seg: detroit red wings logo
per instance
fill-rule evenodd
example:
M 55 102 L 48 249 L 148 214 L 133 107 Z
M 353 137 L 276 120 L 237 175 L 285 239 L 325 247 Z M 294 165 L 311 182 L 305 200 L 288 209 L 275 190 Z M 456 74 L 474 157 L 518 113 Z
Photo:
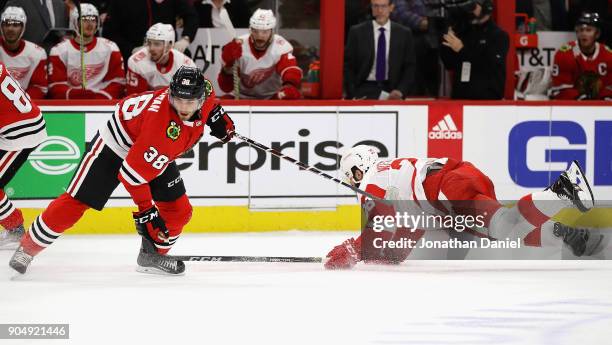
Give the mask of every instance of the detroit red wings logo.
M 86 80 L 90 80 L 99 75 L 106 65 L 103 62 L 98 64 L 91 64 L 85 66 L 85 72 Z M 83 80 L 82 77 L 82 71 L 79 65 L 79 68 L 75 68 L 73 67 L 69 69 L 67 75 L 69 83 L 73 85 L 81 85 Z
M 7 70 L 13 79 L 18 80 L 23 80 L 29 72 L 29 68 L 27 67 L 7 67 Z
M 275 66 L 270 66 L 272 67 L 266 68 L 257 69 L 248 74 L 241 74 L 241 80 L 242 84 L 247 88 L 252 88 L 261 83 L 270 77 L 274 72 Z

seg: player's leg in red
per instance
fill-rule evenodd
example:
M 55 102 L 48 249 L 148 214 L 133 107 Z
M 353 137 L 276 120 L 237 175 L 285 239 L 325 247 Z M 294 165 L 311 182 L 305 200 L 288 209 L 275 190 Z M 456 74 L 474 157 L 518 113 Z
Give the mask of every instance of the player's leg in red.
M 184 194 L 176 200 L 170 202 L 164 201 L 157 201 L 156 204 L 162 218 L 165 222 L 169 232 L 168 242 L 166 244 L 162 245 L 155 244 L 158 253 L 166 255 L 179 238 L 184 226 L 188 223 L 192 215 L 192 207 L 186 194 Z
M 9 249 L 13 250 L 18 247 L 19 242 L 25 233 L 23 216 L 21 211 L 15 207 L 4 191 L 4 188 L 10 181 L 25 162 L 29 154 L 34 149 L 26 149 L 19 151 L 6 151 L 0 150 L 0 224 L 4 229 L 0 231 L 0 249 Z
M 172 258 L 166 255 L 178 239 L 184 227 L 191 219 L 192 209 L 178 168 L 175 163 L 170 163 L 163 174 L 149 183 L 155 204 L 167 230 L 167 235 L 157 228 L 148 228 L 147 233 L 142 234 L 142 242 L 137 261 L 137 271 L 144 273 L 180 275 L 184 273 L 185 267 L 183 262 Z
M 50 203 L 43 213 L 35 219 L 8 264 L 23 275 L 34 257 L 57 240 L 62 233 L 73 226 L 83 215 L 86 210 L 90 208 L 102 210 L 108 199 L 119 183 L 117 175 L 122 160 L 98 137 L 94 139 L 91 150 L 86 153 L 66 191 Z

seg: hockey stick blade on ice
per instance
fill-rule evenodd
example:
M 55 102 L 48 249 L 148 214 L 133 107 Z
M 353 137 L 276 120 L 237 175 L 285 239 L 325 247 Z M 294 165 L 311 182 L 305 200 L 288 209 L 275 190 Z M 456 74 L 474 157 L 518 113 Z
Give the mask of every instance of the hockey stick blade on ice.
M 191 255 L 168 255 L 169 258 L 184 261 L 217 262 L 272 262 L 295 263 L 322 263 L 322 257 L 282 257 L 260 256 L 217 256 Z
M 276 150 L 266 146 L 247 137 L 243 136 L 238 133 L 235 133 L 235 137 L 249 144 L 254 147 L 264 151 L 268 152 L 273 155 L 288 161 L 298 166 L 303 169 L 311 172 L 327 179 L 331 180 L 348 188 L 359 194 L 361 194 L 373 200 L 384 201 L 380 198 L 347 183 L 341 180 L 323 172 L 316 168 L 307 165 L 299 161 Z

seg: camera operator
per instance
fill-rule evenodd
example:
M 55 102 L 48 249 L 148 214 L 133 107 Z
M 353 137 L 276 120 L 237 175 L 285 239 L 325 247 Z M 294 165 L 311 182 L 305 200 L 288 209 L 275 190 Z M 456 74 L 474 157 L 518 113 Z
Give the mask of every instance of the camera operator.
M 509 47 L 509 36 L 491 20 L 493 5 L 492 0 L 457 0 L 451 5 L 447 4 L 450 14 L 449 26 L 446 34 L 442 36 L 441 58 L 446 68 L 454 72 L 454 76 L 451 97 L 455 99 L 471 99 L 492 100 L 503 99 L 506 75 L 506 58 Z

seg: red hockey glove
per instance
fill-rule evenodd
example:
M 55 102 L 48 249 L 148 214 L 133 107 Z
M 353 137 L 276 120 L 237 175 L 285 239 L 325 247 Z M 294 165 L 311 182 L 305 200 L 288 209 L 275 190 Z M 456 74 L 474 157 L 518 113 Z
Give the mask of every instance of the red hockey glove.
M 342 244 L 335 247 L 328 253 L 324 261 L 324 267 L 327 269 L 349 269 L 353 267 L 357 262 L 361 261 L 360 249 L 360 244 L 356 242 L 353 238 L 350 238 L 342 243 Z
M 294 86 L 290 84 L 288 84 L 284 86 L 273 96 L 273 99 L 284 100 L 288 100 L 299 99 L 301 98 L 301 94 L 299 90 Z
M 216 105 L 213 109 L 207 120 L 206 124 L 211 128 L 211 134 L 220 140 L 224 143 L 229 142 L 233 137 L 235 132 L 235 128 L 233 120 L 229 116 L 220 105 Z
M 165 247 L 169 247 L 169 231 L 157 208 L 154 206 L 144 211 L 138 212 L 134 212 L 133 216 L 138 233 L 144 238 L 154 244 L 156 248 L 162 249 Z
M 236 60 L 238 60 L 242 55 L 242 42 L 239 40 L 233 40 L 225 45 L 222 49 L 222 59 L 224 63 L 225 67 L 231 68 Z

